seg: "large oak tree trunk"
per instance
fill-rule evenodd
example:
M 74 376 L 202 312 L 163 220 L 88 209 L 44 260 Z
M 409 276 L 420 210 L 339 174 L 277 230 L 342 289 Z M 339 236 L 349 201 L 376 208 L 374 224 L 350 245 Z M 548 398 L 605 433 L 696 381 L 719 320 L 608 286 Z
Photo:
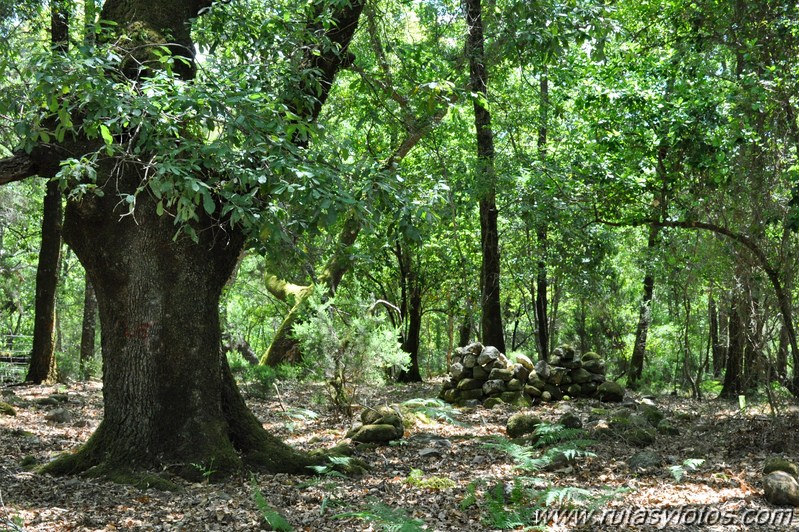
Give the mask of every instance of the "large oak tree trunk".
M 169 218 L 157 216 L 154 202 L 143 195 L 137 203 L 136 215 L 120 218 L 114 193 L 102 197 L 87 197 L 80 202 L 68 204 L 63 234 L 84 265 L 96 293 L 100 315 L 103 359 L 104 419 L 83 450 L 53 463 L 48 470 L 56 472 L 77 472 L 89 469 L 105 474 L 122 469 L 174 468 L 174 473 L 191 478 L 201 472 L 190 464 L 201 464 L 221 474 L 238 469 L 242 458 L 265 465 L 272 471 L 300 471 L 313 460 L 270 437 L 243 403 L 220 350 L 219 300 L 223 286 L 234 268 L 245 238 L 233 229 L 216 227 L 207 219 L 196 243 L 185 236 L 174 239 L 175 227 Z M 115 183 L 123 190 L 132 190 L 142 177 L 129 167 L 126 175 Z

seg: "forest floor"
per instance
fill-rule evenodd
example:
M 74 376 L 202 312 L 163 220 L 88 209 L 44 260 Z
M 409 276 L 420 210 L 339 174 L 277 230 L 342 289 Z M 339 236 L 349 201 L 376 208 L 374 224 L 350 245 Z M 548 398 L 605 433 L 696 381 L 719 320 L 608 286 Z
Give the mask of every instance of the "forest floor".
M 99 382 L 63 386 L 19 386 L 2 390 L 7 401 L 14 394 L 17 416 L 0 415 L 0 530 L 70 531 L 109 530 L 270 530 L 253 496 L 259 491 L 269 506 L 279 511 L 295 530 L 319 531 L 358 530 L 406 530 L 477 531 L 497 529 L 503 519 L 511 530 L 513 520 L 535 506 L 534 500 L 510 489 L 515 479 L 529 488 L 526 495 L 552 488 L 577 487 L 594 497 L 611 493 L 592 514 L 556 520 L 553 513 L 543 520 L 551 530 L 686 530 L 700 527 L 706 530 L 787 530 L 799 524 L 798 514 L 790 527 L 782 514 L 763 499 L 761 481 L 764 459 L 774 455 L 799 459 L 799 409 L 785 402 L 777 416 L 770 416 L 768 406 L 750 405 L 742 411 L 737 405 L 716 400 L 697 401 L 665 395 L 652 399 L 681 432 L 674 436 L 660 435 L 648 449 L 662 456 L 664 464 L 647 470 L 631 470 L 626 460 L 641 450 L 615 438 L 595 438 L 588 448 L 594 455 L 553 471 L 523 471 L 510 455 L 490 445 L 491 437 L 505 437 L 506 420 L 519 409 L 508 407 L 461 409 L 455 423 L 418 416 L 399 444 L 360 448 L 355 455 L 370 466 L 369 472 L 360 477 L 341 477 L 331 473 L 305 477 L 251 473 L 217 483 L 182 483 L 179 492 L 145 490 L 82 477 L 56 478 L 35 473 L 21 464 L 40 464 L 82 445 L 99 423 L 102 412 L 102 394 Z M 332 415 L 317 403 L 321 391 L 305 384 L 282 384 L 279 397 L 247 393 L 248 403 L 266 427 L 293 445 L 306 450 L 328 447 L 344 439 L 351 422 Z M 361 403 L 372 406 L 400 403 L 412 398 L 436 398 L 440 383 L 386 387 L 366 392 Z M 538 405 L 528 410 L 546 421 L 554 422 L 567 410 L 586 420 L 599 403 L 591 399 Z M 678 468 L 688 457 L 706 460 L 697 468 Z M 549 510 L 566 508 L 566 502 L 550 501 Z M 301 408 L 317 411 L 320 416 L 301 415 Z M 684 474 L 678 482 L 671 465 Z

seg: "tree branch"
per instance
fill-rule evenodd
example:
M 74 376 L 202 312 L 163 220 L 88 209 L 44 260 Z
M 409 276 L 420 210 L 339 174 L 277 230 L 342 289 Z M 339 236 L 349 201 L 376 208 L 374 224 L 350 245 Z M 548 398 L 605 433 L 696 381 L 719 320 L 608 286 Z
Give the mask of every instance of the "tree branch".
M 30 155 L 23 153 L 17 153 L 10 157 L 0 160 L 0 185 L 4 185 L 11 182 L 20 181 L 37 175 L 37 167 Z

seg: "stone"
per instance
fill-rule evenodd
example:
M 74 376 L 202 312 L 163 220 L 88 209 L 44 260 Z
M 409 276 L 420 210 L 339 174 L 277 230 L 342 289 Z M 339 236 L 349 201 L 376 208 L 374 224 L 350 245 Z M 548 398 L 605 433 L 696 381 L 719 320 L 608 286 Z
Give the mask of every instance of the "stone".
M 476 389 L 462 390 L 459 395 L 459 401 L 465 403 L 472 400 L 480 400 L 484 397 L 483 392 L 481 387 Z
M 537 397 L 535 398 L 541 397 L 542 393 L 541 389 L 531 385 L 526 385 L 524 388 L 524 392 L 528 395 L 532 397 Z
M 628 459 L 627 463 L 631 470 L 635 471 L 640 470 L 649 470 L 661 467 L 663 464 L 663 459 L 659 454 L 652 451 L 642 451 L 635 454 Z
M 577 396 L 581 395 L 582 391 L 581 385 L 577 384 L 572 384 L 567 387 L 566 392 L 568 395 L 573 396 Z
M 394 425 L 386 424 L 369 424 L 361 427 L 351 438 L 354 442 L 363 443 L 384 443 L 399 439 L 403 436 L 403 431 L 398 431 Z
M 11 404 L 10 404 L 6 402 L 0 402 L 0 414 L 3 415 L 12 416 L 16 416 L 16 411 Z
M 583 363 L 594 360 L 601 360 L 601 356 L 594 352 L 589 351 L 582 355 L 581 360 Z
M 481 365 L 477 365 L 472 368 L 472 375 L 474 379 L 482 380 L 483 381 L 487 380 L 489 375 L 489 371 L 486 371 Z
M 519 391 L 523 390 L 524 386 L 522 382 L 518 379 L 514 378 L 509 381 L 508 381 L 506 385 L 506 389 L 509 391 Z
M 46 415 L 45 418 L 48 421 L 59 424 L 71 422 L 72 418 L 72 414 L 67 410 L 63 408 L 58 408 L 51 412 Z
M 763 478 L 764 495 L 767 501 L 776 506 L 799 506 L 799 484 L 795 477 L 784 471 L 777 470 L 768 474 Z
M 511 367 L 513 378 L 518 380 L 525 383 L 528 379 L 530 374 L 530 370 L 521 364 L 517 363 Z
M 578 416 L 571 412 L 566 412 L 559 418 L 558 423 L 562 425 L 567 428 L 574 429 L 581 429 L 583 425 L 582 422 Z
M 497 406 L 505 404 L 500 397 L 495 396 L 487 398 L 482 405 L 487 409 L 491 409 Z
M 510 381 L 513 377 L 513 371 L 506 369 L 493 368 L 489 375 L 489 380 L 501 380 L 505 382 Z
M 650 425 L 654 427 L 658 427 L 659 423 L 666 417 L 656 406 L 646 405 L 641 405 L 640 412 L 646 419 Z
M 534 415 L 520 412 L 512 415 L 508 420 L 506 426 L 506 432 L 510 438 L 517 438 L 534 432 L 538 426 L 542 423 L 541 419 Z
M 541 399 L 548 402 L 552 400 L 552 395 L 550 392 L 546 391 L 544 391 L 543 393 L 542 391 Z
M 454 362 L 450 367 L 450 376 L 455 380 L 459 381 L 465 377 L 465 368 L 463 364 L 459 362 Z
M 600 401 L 605 402 L 619 402 L 623 401 L 625 391 L 623 387 L 614 381 L 606 381 L 598 386 L 597 391 Z
M 545 381 L 549 379 L 550 375 L 550 366 L 547 362 L 543 360 L 539 360 L 535 365 L 534 369 L 537 375 L 541 380 Z
M 463 357 L 463 366 L 467 368 L 474 368 L 477 363 L 477 356 L 472 354 L 468 354 Z
M 463 391 L 477 389 L 482 388 L 484 381 L 479 379 L 471 378 L 467 378 L 462 380 L 458 384 L 457 389 Z
M 521 365 L 529 371 L 532 371 L 534 368 L 534 364 L 530 358 L 523 354 L 519 353 L 514 355 L 517 364 Z
M 459 391 L 455 389 L 450 389 L 444 391 L 442 398 L 445 401 L 449 403 L 454 403 L 458 401 L 459 397 Z
M 484 346 L 479 342 L 475 342 L 470 344 L 469 344 L 463 348 L 465 354 L 472 354 L 478 357 L 483 350 Z
M 606 367 L 604 361 L 600 360 L 590 360 L 582 362 L 582 368 L 587 371 L 594 374 L 604 375 L 606 372 Z
M 780 457 L 770 457 L 765 462 L 762 474 L 767 475 L 775 471 L 782 471 L 787 473 L 798 479 L 799 477 L 799 468 L 797 465 L 790 461 Z
M 487 381 L 483 384 L 482 389 L 483 394 L 488 396 L 500 394 L 506 390 L 506 385 L 505 381 L 498 379 L 492 379 Z
M 539 378 L 537 374 L 531 374 L 531 375 L 528 379 L 528 384 L 535 387 L 539 389 L 543 389 L 546 385 L 547 384 L 543 379 Z
M 591 379 L 591 374 L 583 368 L 573 369 L 569 374 L 573 383 L 579 384 L 588 383 Z
M 596 383 L 592 382 L 588 382 L 580 385 L 581 387 L 581 391 L 582 395 L 587 396 L 594 395 L 598 387 Z
M 488 364 L 498 360 L 501 354 L 497 348 L 492 346 L 488 346 L 483 348 L 477 359 L 478 364 L 485 367 Z

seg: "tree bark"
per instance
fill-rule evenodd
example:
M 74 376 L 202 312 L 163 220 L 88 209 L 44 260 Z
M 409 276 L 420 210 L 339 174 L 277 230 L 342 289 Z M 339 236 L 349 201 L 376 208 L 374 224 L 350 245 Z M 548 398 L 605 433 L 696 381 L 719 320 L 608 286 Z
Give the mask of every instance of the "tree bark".
M 716 302 L 712 294 L 708 295 L 709 334 L 711 344 L 712 360 L 712 369 L 714 378 L 720 376 L 724 366 L 724 352 L 720 337 L 719 322 L 719 314 Z
M 81 375 L 84 380 L 90 378 L 89 363 L 94 359 L 96 328 L 97 302 L 94 289 L 87 274 L 85 278 L 84 302 L 80 350 L 80 359 Z
M 733 294 L 731 301 L 729 315 L 729 343 L 725 371 L 725 376 L 720 397 L 732 399 L 742 394 L 744 390 L 742 374 L 745 344 L 743 319 L 741 315 L 740 302 L 740 294 Z
M 654 276 L 652 267 L 649 263 L 657 245 L 657 237 L 659 230 L 657 226 L 653 225 L 649 229 L 649 233 L 647 245 L 647 260 L 646 271 L 643 283 L 643 293 L 639 313 L 639 317 L 632 354 L 628 371 L 628 385 L 633 389 L 642 375 L 648 333 L 651 323 L 651 317 L 654 288 Z
M 38 384 L 55 382 L 57 376 L 55 350 L 56 296 L 61 243 L 62 217 L 62 199 L 58 182 L 52 181 L 47 184 L 42 225 L 42 234 L 36 280 L 35 316 L 32 349 L 29 369 L 25 381 Z
M 422 382 L 418 357 L 419 353 L 422 319 L 422 288 L 412 254 L 403 250 L 402 245 L 399 241 L 396 245 L 396 253 L 399 265 L 402 287 L 401 317 L 405 328 L 401 349 L 410 356 L 410 367 L 400 373 L 397 380 L 401 382 Z
M 481 0 L 466 0 L 466 20 L 468 31 L 466 50 L 469 62 L 471 90 L 477 95 L 474 99 L 474 118 L 477 141 L 477 184 L 481 234 L 481 245 L 482 257 L 480 282 L 481 288 L 481 340 L 486 345 L 492 345 L 504 353 L 505 344 L 501 310 L 500 291 L 500 258 L 498 228 L 498 212 L 496 204 L 496 176 L 494 164 L 494 144 L 490 113 L 485 102 L 487 95 L 487 71 L 484 61 L 484 38 Z

